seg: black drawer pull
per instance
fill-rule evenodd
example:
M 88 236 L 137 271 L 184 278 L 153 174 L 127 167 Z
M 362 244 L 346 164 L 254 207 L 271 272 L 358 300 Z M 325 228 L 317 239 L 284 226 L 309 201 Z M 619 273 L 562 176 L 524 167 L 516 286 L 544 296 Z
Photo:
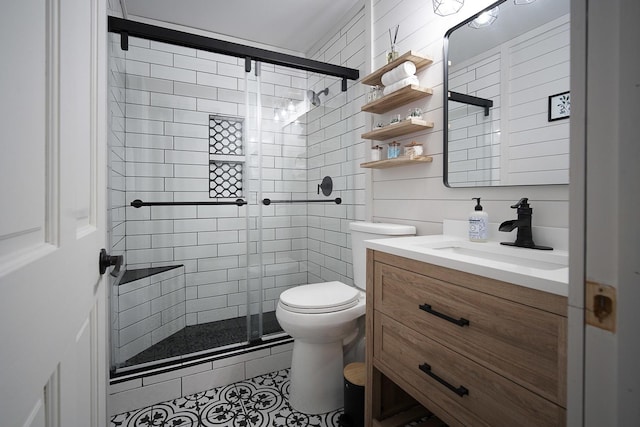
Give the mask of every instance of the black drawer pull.
M 431 370 L 431 366 L 426 363 L 419 365 L 419 369 L 421 370 L 441 384 L 448 388 L 459 396 L 462 397 L 469 394 L 469 390 L 462 386 L 456 388 L 435 374 Z
M 455 319 L 442 313 L 436 311 L 431 308 L 431 305 L 427 304 L 418 305 L 420 309 L 438 317 L 453 323 L 457 325 L 462 327 L 467 326 L 470 324 L 469 320 L 463 318 Z

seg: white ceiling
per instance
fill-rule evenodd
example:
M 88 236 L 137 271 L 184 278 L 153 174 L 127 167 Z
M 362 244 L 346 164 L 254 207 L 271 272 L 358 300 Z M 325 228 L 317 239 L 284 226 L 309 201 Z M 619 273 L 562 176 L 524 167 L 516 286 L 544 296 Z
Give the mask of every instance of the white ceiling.
M 325 39 L 329 32 L 344 20 L 350 18 L 347 13 L 362 0 L 123 0 L 130 19 L 133 15 L 186 26 L 271 46 L 307 55 L 318 41 Z

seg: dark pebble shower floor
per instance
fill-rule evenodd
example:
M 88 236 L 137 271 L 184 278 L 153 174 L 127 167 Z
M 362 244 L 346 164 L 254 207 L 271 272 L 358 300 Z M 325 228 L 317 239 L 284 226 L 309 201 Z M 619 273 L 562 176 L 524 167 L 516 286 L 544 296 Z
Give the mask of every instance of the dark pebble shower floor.
M 247 342 L 247 317 L 242 317 L 189 326 L 177 332 L 125 361 L 121 367 L 127 367 L 195 353 L 202 351 L 214 349 L 229 345 Z M 275 312 L 264 312 L 263 317 L 263 335 L 267 335 L 282 332 L 282 329 L 276 319 Z M 258 324 L 252 320 L 251 324 Z

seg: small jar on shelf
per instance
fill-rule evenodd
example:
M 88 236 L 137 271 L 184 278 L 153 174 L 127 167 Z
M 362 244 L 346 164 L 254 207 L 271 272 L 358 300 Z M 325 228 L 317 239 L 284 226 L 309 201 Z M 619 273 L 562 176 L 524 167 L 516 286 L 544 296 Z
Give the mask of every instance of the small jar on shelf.
M 367 103 L 373 102 L 374 101 L 380 98 L 382 98 L 383 94 L 382 89 L 379 85 L 374 85 L 376 86 L 371 86 L 368 93 L 367 94 Z
M 408 118 L 413 118 L 422 119 L 422 109 L 420 108 L 411 108 L 409 111 Z
M 376 145 L 372 147 L 371 157 L 371 161 L 377 161 L 381 160 L 381 154 L 383 147 L 380 146 L 380 145 Z
M 423 152 L 423 145 L 415 141 L 413 141 L 410 143 L 405 145 L 404 148 L 404 156 L 409 158 L 412 159 L 422 156 Z
M 394 141 L 390 143 L 389 142 L 388 147 L 387 158 L 390 159 L 398 158 L 400 155 L 401 144 L 395 141 Z

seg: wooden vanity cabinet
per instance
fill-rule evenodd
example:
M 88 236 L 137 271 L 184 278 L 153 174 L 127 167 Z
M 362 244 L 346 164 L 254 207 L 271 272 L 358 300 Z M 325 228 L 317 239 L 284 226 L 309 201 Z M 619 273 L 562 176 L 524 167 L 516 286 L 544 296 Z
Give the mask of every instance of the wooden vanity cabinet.
M 390 414 L 385 405 L 382 378 L 392 382 L 450 426 L 562 426 L 566 424 L 566 352 L 567 298 L 377 251 L 367 250 L 367 357 L 366 426 L 384 425 L 382 419 Z

